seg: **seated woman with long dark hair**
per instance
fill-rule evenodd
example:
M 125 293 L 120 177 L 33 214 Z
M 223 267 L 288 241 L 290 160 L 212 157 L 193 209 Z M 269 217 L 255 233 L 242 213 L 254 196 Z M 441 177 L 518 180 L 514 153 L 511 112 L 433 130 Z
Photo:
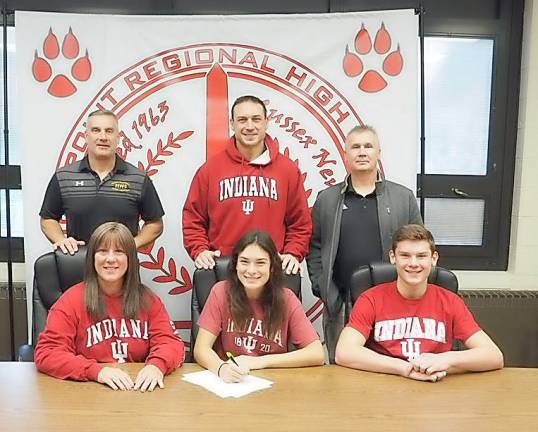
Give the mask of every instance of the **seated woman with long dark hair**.
M 108 222 L 98 227 L 90 238 L 86 257 L 85 280 L 67 290 L 50 309 L 45 330 L 40 335 L 35 351 L 35 362 L 38 370 L 58 378 L 84 381 L 93 380 L 107 385 L 116 390 L 153 390 L 156 386 L 163 387 L 163 377 L 181 365 L 184 360 L 184 344 L 174 332 L 169 316 L 161 300 L 140 282 L 139 265 L 134 238 L 128 229 L 120 223 Z M 146 362 L 144 366 L 133 381 L 127 373 L 118 368 L 103 365 L 102 363 L 121 363 L 126 362 Z
M 228 280 L 219 282 L 213 287 L 198 321 L 199 329 L 194 350 L 195 359 L 202 366 L 212 371 L 226 382 L 239 382 L 249 370 L 276 367 L 299 367 L 320 365 L 324 364 L 324 352 L 318 335 L 306 316 L 301 303 L 292 291 L 284 287 L 281 261 L 274 243 L 268 234 L 262 231 L 252 231 L 243 236 L 234 247 L 231 258 Z M 225 361 L 227 352 L 233 353 L 235 362 Z M 293 343 L 297 349 L 288 353 L 288 342 Z

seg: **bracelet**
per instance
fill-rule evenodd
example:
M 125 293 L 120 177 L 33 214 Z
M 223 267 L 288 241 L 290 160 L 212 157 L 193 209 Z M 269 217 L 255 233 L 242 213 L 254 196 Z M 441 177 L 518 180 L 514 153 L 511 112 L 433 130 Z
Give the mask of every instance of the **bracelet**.
M 220 371 L 222 367 L 223 366 L 228 363 L 224 362 L 222 362 L 218 369 L 217 370 L 217 376 L 220 377 Z

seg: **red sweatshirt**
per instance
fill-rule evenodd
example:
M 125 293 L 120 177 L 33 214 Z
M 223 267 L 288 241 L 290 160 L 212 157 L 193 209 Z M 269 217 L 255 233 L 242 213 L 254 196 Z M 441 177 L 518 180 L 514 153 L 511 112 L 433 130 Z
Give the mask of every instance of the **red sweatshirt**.
M 300 171 L 294 163 L 278 151 L 278 142 L 266 135 L 265 142 L 267 149 L 262 155 L 249 163 L 238 150 L 233 136 L 224 151 L 214 156 L 199 168 L 193 179 L 183 210 L 183 235 L 184 247 L 193 259 L 204 250 L 220 250 L 223 255 L 230 255 L 234 245 L 245 233 L 253 229 L 265 230 L 270 234 L 280 253 L 289 253 L 301 261 L 307 253 L 312 229 L 312 223 Z
M 40 334 L 35 351 L 35 363 L 38 370 L 58 378 L 84 381 L 89 380 L 96 381 L 100 370 L 105 366 L 99 363 L 143 362 L 157 366 L 166 375 L 181 365 L 184 360 L 184 345 L 179 336 L 175 335 L 169 316 L 161 300 L 155 295 L 151 295 L 148 309 L 141 311 L 137 319 L 122 318 L 122 296 L 114 297 L 104 296 L 107 309 L 107 318 L 99 321 L 93 320 L 86 310 L 84 300 L 84 283 L 79 283 L 66 291 L 50 309 L 45 330 Z

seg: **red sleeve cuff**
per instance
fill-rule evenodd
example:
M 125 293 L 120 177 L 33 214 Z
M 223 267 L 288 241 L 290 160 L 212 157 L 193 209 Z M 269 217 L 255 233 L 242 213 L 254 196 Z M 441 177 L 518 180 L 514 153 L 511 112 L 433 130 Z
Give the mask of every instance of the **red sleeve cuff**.
M 168 373 L 168 369 L 165 362 L 162 360 L 158 358 L 153 358 L 151 359 L 146 361 L 146 365 L 153 365 L 160 369 L 164 376 L 165 375 Z
M 300 262 L 302 262 L 304 258 L 305 257 L 296 251 L 298 250 L 292 249 L 290 250 L 285 248 L 284 246 L 283 254 L 289 254 L 293 256 Z
M 194 261 L 200 253 L 206 250 L 209 250 L 209 246 L 199 246 L 192 249 L 191 257 Z
M 103 370 L 104 365 L 97 363 L 95 363 L 90 366 L 87 371 L 87 377 L 89 380 L 96 381 L 97 383 L 97 378 L 102 368 Z

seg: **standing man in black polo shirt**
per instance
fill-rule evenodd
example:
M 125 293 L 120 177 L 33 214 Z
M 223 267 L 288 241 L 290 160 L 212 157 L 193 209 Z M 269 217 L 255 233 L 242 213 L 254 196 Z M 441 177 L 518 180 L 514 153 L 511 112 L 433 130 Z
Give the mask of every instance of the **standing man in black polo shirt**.
M 359 267 L 373 262 L 388 261 L 393 234 L 400 227 L 407 224 L 423 224 L 417 202 L 411 190 L 399 184 L 388 181 L 380 176 L 377 166 L 380 155 L 380 147 L 376 131 L 371 126 L 357 126 L 350 131 L 346 138 L 345 152 L 350 171 L 344 182 L 330 187 L 320 192 L 313 207 L 313 233 L 307 262 L 313 293 L 324 301 L 323 323 L 325 340 L 329 355 L 329 359 L 333 364 L 336 345 L 340 333 L 347 320 L 350 309 L 350 279 L 353 272 Z
M 119 130 L 117 118 L 113 112 L 105 110 L 97 110 L 88 115 L 86 133 L 87 155 L 82 159 L 60 169 L 54 174 L 48 185 L 40 213 L 42 231 L 51 242 L 54 249 L 60 248 L 64 253 L 76 254 L 79 245 L 84 245 L 89 239 L 94 229 L 102 223 L 110 221 L 120 222 L 127 226 L 135 237 L 136 246 L 140 247 L 150 243 L 162 233 L 163 228 L 162 217 L 164 213 L 160 200 L 152 182 L 146 174 L 131 164 L 123 160 L 116 154 L 119 138 Z M 67 237 L 63 234 L 59 221 L 65 213 L 67 221 Z M 139 218 L 144 220 L 143 226 L 139 229 Z

